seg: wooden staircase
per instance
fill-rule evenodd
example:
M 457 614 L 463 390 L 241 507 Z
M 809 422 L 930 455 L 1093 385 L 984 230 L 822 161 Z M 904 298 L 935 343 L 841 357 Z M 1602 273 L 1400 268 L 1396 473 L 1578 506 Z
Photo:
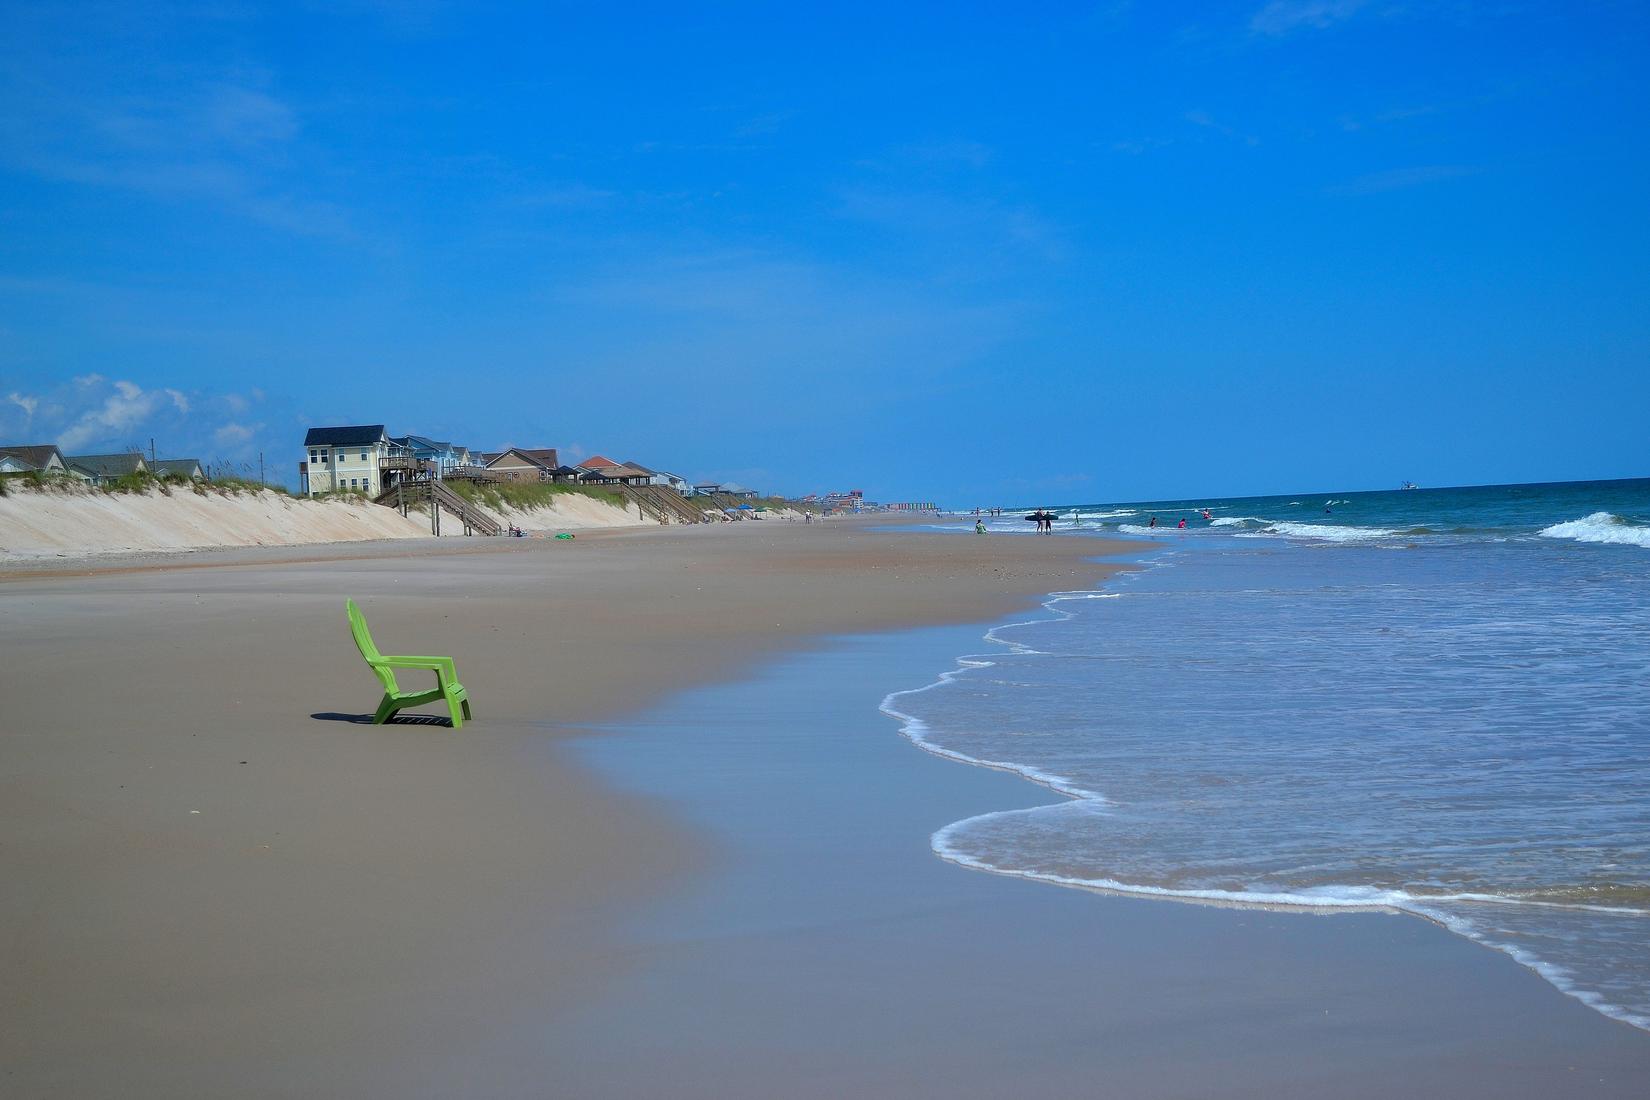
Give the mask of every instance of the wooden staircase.
M 383 491 L 375 499 L 375 503 L 398 509 L 405 517 L 412 506 L 429 503 L 432 534 L 440 535 L 441 514 L 444 509 L 459 520 L 466 536 L 478 533 L 489 537 L 503 534 L 503 526 L 493 517 L 441 482 L 434 480 L 402 482 Z
M 662 524 L 697 524 L 705 521 L 702 512 L 679 493 L 667 487 L 654 485 L 637 486 L 608 486 L 604 487 L 618 492 L 628 501 L 636 505 L 643 518 L 651 518 Z

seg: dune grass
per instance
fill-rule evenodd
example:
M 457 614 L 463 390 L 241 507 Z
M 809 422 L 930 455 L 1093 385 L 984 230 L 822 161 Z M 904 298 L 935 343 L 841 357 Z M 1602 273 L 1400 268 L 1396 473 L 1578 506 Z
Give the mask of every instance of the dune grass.
M 455 479 L 443 482 L 446 486 L 472 502 L 483 507 L 501 508 L 506 507 L 524 511 L 551 507 L 556 497 L 569 494 L 585 496 L 622 509 L 628 508 L 629 501 L 621 494 L 599 487 L 554 483 L 480 482 Z

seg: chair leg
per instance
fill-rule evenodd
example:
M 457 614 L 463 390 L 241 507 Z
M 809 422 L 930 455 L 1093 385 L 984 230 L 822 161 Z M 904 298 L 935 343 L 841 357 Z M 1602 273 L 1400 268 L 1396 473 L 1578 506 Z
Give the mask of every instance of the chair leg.
M 373 719 L 373 724 L 384 724 L 397 711 L 392 695 L 386 694 L 378 707 Z
M 472 720 L 472 713 L 470 703 L 466 697 L 461 703 L 463 715 L 466 720 Z
M 463 718 L 460 712 L 460 701 L 449 695 L 447 699 L 452 726 L 455 730 L 463 727 Z

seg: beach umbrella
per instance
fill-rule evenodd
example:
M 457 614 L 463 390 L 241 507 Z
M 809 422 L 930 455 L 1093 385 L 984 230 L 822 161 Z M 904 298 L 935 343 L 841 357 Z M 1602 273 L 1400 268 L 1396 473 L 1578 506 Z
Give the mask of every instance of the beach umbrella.
M 738 510 L 753 510 L 752 506 L 746 504 L 742 504 L 738 506 Z

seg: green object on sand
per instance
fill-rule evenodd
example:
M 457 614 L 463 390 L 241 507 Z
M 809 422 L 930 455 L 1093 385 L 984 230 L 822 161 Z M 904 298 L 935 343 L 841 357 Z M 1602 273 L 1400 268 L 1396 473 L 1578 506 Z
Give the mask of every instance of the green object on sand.
M 385 656 L 380 654 L 371 636 L 364 616 L 353 599 L 347 599 L 346 607 L 353 637 L 363 657 L 384 685 L 385 694 L 373 718 L 373 724 L 383 724 L 398 710 L 443 700 L 447 703 L 454 729 L 461 728 L 465 719 L 472 717 L 466 691 L 458 681 L 453 658 L 440 656 Z M 402 692 L 399 688 L 395 675 L 395 669 L 426 670 L 436 673 L 437 687 L 431 690 Z
M 559 540 L 572 540 L 575 536 L 570 533 L 560 533 L 553 537 Z

